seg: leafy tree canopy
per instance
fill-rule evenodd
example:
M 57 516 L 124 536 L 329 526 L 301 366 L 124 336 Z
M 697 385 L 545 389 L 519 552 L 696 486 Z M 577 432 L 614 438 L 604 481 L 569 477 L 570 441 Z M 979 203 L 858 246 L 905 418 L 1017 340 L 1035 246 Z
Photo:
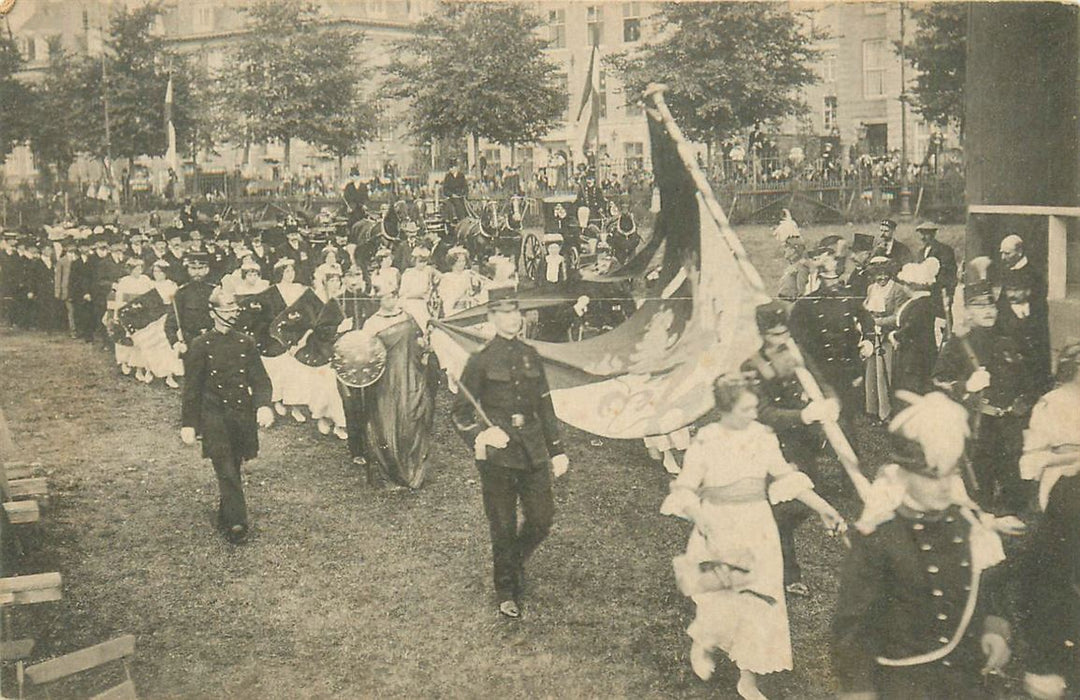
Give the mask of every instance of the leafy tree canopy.
M 536 141 L 558 124 L 567 105 L 567 93 L 556 85 L 557 68 L 543 53 L 546 43 L 536 33 L 542 21 L 520 3 L 488 2 L 447 3 L 417 25 L 416 35 L 399 43 L 401 55 L 391 63 L 390 72 L 399 79 L 386 86 L 387 95 L 408 100 L 412 107 L 411 127 L 420 138 L 456 138 L 470 134 L 506 145 Z
M 628 90 L 639 96 L 649 82 L 663 82 L 670 89 L 664 97 L 684 131 L 695 140 L 711 144 L 757 123 L 803 114 L 807 109 L 800 97 L 800 89 L 818 80 L 811 67 L 819 54 L 813 44 L 822 37 L 801 20 L 803 13 L 790 11 L 785 4 L 746 2 L 722 2 L 714 3 L 665 3 L 654 18 L 658 37 L 632 53 L 612 55 L 608 60 L 621 73 Z
M 964 3 L 945 2 L 920 6 L 910 11 L 917 25 L 913 38 L 905 48 L 905 54 L 918 72 L 908 96 L 913 109 L 930 122 L 943 127 L 948 126 L 962 127 L 963 114 L 966 50 L 967 8 Z
M 21 69 L 23 61 L 15 41 L 9 36 L 0 36 L 0 164 L 18 143 L 26 138 L 29 121 L 27 114 L 31 96 L 27 87 L 14 76 Z

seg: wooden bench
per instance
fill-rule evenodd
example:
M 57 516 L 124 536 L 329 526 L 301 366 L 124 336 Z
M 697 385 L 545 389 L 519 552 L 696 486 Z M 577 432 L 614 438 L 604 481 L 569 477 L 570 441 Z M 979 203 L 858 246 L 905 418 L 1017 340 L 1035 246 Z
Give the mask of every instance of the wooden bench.
M 28 657 L 31 653 L 35 644 L 34 639 L 20 639 L 22 640 L 0 641 L 0 663 L 10 663 L 16 661 L 21 661 Z
M 5 472 L 8 480 L 28 478 L 43 471 L 43 465 L 39 462 L 6 462 L 4 465 Z
M 48 493 L 48 485 L 46 477 L 38 477 L 14 479 L 9 476 L 8 485 L 9 496 L 13 499 L 20 498 L 34 498 L 46 496 Z
M 61 574 L 57 572 L 38 574 L 0 578 L 0 603 L 10 594 L 10 599 L 5 605 L 17 605 L 56 601 L 62 598 L 62 581 Z
M 3 503 L 3 508 L 8 518 L 8 521 L 13 524 L 23 524 L 37 522 L 40 518 L 40 507 L 36 500 L 28 500 L 24 501 L 9 501 Z
M 130 675 L 129 660 L 135 653 L 135 636 L 126 635 L 106 642 L 39 663 L 25 667 L 24 672 L 25 680 L 29 685 L 40 686 L 60 680 L 76 674 L 95 669 L 114 661 L 120 661 L 123 665 L 125 681 L 95 696 L 92 700 L 137 700 L 134 683 Z M 20 683 L 20 698 L 23 694 L 23 687 Z

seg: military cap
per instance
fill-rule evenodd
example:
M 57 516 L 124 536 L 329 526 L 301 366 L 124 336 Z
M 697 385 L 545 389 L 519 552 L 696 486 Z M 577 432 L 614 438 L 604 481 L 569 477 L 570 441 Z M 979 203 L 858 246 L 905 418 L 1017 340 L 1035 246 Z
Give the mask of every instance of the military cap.
M 985 306 L 995 304 L 996 300 L 995 290 L 989 281 L 985 280 L 980 280 L 964 284 L 964 300 L 966 305 L 971 306 Z
M 759 332 L 764 333 L 780 327 L 787 328 L 787 312 L 783 305 L 776 301 L 773 301 L 757 307 L 755 314 L 757 325 Z
M 880 221 L 880 228 L 894 230 L 897 228 L 897 223 L 893 220 L 887 218 Z
M 209 266 L 209 256 L 207 253 L 200 251 L 188 251 L 183 258 L 183 265 L 188 266 L 194 265 L 201 266 Z
M 488 312 L 506 312 L 519 310 L 520 306 L 517 296 L 517 290 L 512 287 L 501 287 L 489 289 Z

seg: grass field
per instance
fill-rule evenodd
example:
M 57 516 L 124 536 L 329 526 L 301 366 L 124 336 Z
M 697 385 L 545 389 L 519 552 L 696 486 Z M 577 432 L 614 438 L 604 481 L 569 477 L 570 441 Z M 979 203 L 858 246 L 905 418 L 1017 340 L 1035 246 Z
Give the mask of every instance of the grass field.
M 134 677 L 141 696 L 150 698 L 513 697 L 734 697 L 735 670 L 723 661 L 715 680 L 703 684 L 689 670 L 686 629 L 694 608 L 675 588 L 669 560 L 683 549 L 689 526 L 657 513 L 669 480 L 662 468 L 650 461 L 639 442 L 605 440 L 598 446 L 585 434 L 567 430 L 571 472 L 556 484 L 557 515 L 554 531 L 530 563 L 524 619 L 516 623 L 498 619 L 491 590 L 489 542 L 471 453 L 452 431 L 447 415 L 448 395 L 440 395 L 429 481 L 416 493 L 372 491 L 349 462 L 343 442 L 319 436 L 312 425 L 283 422 L 262 434 L 262 456 L 247 467 L 247 491 L 253 524 L 253 539 L 243 547 L 228 546 L 213 529 L 217 487 L 209 464 L 179 442 L 179 394 L 121 378 L 105 352 L 58 336 L 0 335 L 0 400 L 22 459 L 42 461 L 49 469 L 51 500 L 39 526 L 25 533 L 27 552 L 7 573 L 62 572 L 64 600 L 18 609 L 13 617 L 14 636 L 37 638 L 36 659 L 62 653 L 127 632 L 138 637 Z M 789 601 L 796 670 L 765 678 L 762 690 L 775 697 L 818 698 L 832 694 L 827 636 L 842 546 L 809 521 L 797 539 L 812 599 Z M 780 273 L 775 244 L 763 226 L 739 230 L 752 257 L 770 286 Z M 857 515 L 857 504 L 835 465 L 820 488 L 849 518 Z M 864 428 L 854 438 L 869 465 L 880 460 L 874 435 Z M 838 226 L 805 233 L 812 240 L 834 231 L 865 230 Z

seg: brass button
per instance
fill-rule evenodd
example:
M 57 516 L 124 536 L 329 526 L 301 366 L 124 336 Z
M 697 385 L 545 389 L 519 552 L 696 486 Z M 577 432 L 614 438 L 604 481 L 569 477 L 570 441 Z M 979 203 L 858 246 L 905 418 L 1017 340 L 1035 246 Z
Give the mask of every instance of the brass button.
M 939 621 L 945 621 L 948 619 L 948 615 L 944 613 L 938 613 L 936 617 Z
M 938 637 L 938 642 L 942 644 L 948 644 L 950 640 L 946 637 Z
M 920 550 L 925 551 L 931 551 L 932 549 L 932 545 L 928 543 L 924 543 L 920 545 Z
M 913 530 L 917 531 L 921 531 L 925 529 L 925 526 L 921 523 L 914 523 L 912 526 Z
M 940 569 L 935 565 L 931 565 L 927 567 L 927 572 L 931 574 L 935 574 L 939 573 Z
M 944 593 L 941 589 L 933 589 L 932 592 L 932 596 L 937 597 L 941 597 L 945 594 Z

